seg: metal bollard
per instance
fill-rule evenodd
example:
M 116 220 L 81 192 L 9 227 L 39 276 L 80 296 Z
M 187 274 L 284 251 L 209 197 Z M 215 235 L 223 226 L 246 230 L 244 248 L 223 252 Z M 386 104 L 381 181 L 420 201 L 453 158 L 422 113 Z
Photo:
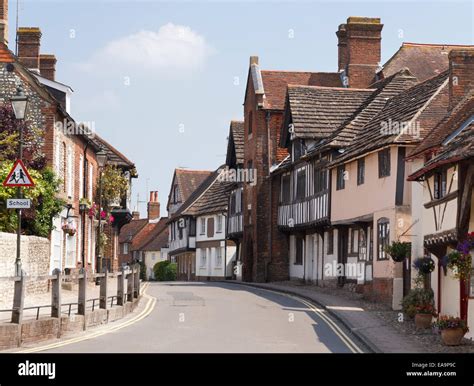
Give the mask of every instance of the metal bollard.
M 83 276 L 79 278 L 79 284 L 78 305 L 78 314 L 81 315 L 85 315 L 86 313 L 87 301 L 87 272 L 83 267 L 79 273 Z
M 108 309 L 107 294 L 108 274 L 107 267 L 104 267 L 103 272 L 104 270 L 104 277 L 101 278 L 100 283 L 99 307 L 102 309 Z
M 60 270 L 59 269 L 55 269 L 52 274 L 56 276 L 52 281 L 52 292 L 51 317 L 53 317 L 57 318 L 61 317 L 61 287 L 62 275 Z
M 15 278 L 14 287 L 14 291 L 13 308 L 11 322 L 18 324 L 22 323 L 24 303 L 25 283 L 25 278 L 24 273 L 25 272 L 21 271 L 21 275 L 19 278 Z

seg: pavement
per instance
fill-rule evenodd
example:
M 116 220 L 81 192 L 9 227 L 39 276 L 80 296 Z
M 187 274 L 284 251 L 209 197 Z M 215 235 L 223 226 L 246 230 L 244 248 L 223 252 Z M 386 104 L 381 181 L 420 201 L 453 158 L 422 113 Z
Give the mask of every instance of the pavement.
M 266 289 L 277 291 L 288 294 L 296 295 L 320 306 L 341 323 L 350 331 L 369 347 L 371 351 L 375 352 L 392 353 L 418 353 L 426 351 L 422 347 L 408 337 L 400 333 L 394 328 L 368 310 L 361 307 L 359 303 L 353 300 L 330 294 L 319 292 L 315 286 L 293 286 L 283 283 L 244 283 L 236 281 L 226 281 L 236 286 L 242 286 Z
M 51 353 L 214 353 L 281 353 L 285 352 L 298 353 L 357 353 L 370 351 L 352 333 L 325 311 L 297 296 L 271 291 L 267 289 L 238 285 L 232 283 L 198 282 L 149 282 L 144 296 L 153 299 L 153 305 L 146 307 L 147 314 L 125 324 L 108 332 L 105 325 L 102 333 L 91 338 L 78 338 L 53 344 L 36 345 L 32 350 Z

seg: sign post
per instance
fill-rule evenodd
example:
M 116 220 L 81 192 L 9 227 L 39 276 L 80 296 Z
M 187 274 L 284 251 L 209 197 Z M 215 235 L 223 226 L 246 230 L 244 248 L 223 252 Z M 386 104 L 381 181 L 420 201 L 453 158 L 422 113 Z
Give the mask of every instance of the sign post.
M 20 149 L 19 154 L 20 158 L 14 164 L 6 179 L 4 181 L 2 186 L 9 187 L 17 187 L 17 199 L 9 199 L 7 202 L 7 208 L 16 208 L 18 212 L 17 244 L 17 254 L 15 263 L 16 269 L 16 276 L 21 276 L 21 254 L 20 250 L 21 246 L 21 224 L 22 210 L 30 207 L 32 202 L 28 199 L 23 199 L 22 187 L 34 187 L 34 183 L 21 159 L 22 157 L 22 130 L 20 130 Z

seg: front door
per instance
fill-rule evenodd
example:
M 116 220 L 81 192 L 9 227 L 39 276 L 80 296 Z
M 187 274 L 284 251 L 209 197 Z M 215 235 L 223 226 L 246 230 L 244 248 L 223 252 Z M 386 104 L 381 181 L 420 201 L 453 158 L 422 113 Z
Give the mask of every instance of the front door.
M 411 288 L 411 257 L 409 256 L 404 259 L 403 264 L 403 297 L 407 296 Z
M 345 269 L 347 261 L 348 247 L 348 228 L 339 228 L 338 233 L 338 263 L 343 264 L 344 270 L 344 276 L 338 276 L 338 283 L 341 287 L 346 283 Z

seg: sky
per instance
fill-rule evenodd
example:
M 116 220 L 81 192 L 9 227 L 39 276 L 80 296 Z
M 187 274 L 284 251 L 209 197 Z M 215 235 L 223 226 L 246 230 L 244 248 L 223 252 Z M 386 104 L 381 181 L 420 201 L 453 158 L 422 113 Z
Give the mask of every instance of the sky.
M 382 33 L 382 64 L 405 42 L 461 44 L 474 44 L 474 0 L 456 1 L 359 1 L 264 0 L 204 1 L 122 0 L 19 0 L 19 27 L 40 27 L 42 31 L 41 54 L 55 54 L 58 60 L 56 79 L 71 86 L 74 91 L 70 114 L 78 121 L 91 123 L 97 132 L 136 164 L 139 177 L 133 181 L 132 210 L 139 209 L 145 217 L 148 191 L 158 190 L 164 216 L 174 167 L 214 170 L 225 162 L 229 124 L 232 119 L 242 119 L 244 95 L 250 55 L 259 55 L 261 69 L 319 71 L 337 71 L 337 27 L 350 16 L 380 17 L 384 27 Z M 10 28 L 10 49 L 14 48 L 16 0 L 11 0 L 9 12 Z

